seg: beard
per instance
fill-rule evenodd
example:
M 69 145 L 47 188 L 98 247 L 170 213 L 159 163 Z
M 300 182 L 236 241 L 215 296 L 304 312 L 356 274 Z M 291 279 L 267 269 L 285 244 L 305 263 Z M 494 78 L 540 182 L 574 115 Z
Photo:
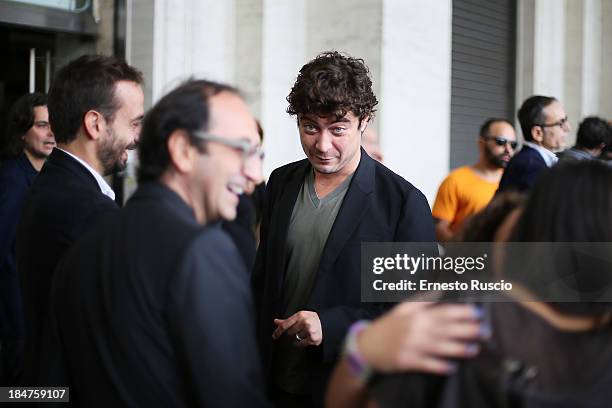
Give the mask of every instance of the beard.
M 498 168 L 506 168 L 508 162 L 504 160 L 502 158 L 508 154 L 504 153 L 497 155 L 489 149 L 487 147 L 485 150 L 485 155 L 490 164 Z
M 123 159 L 123 153 L 126 149 L 129 150 L 136 148 L 136 144 L 134 143 L 127 145 L 127 146 L 120 142 L 115 132 L 110 128 L 108 127 L 107 136 L 102 143 L 98 151 L 98 158 L 102 166 L 104 173 L 103 175 L 106 176 L 124 171 L 127 165 L 127 157 Z

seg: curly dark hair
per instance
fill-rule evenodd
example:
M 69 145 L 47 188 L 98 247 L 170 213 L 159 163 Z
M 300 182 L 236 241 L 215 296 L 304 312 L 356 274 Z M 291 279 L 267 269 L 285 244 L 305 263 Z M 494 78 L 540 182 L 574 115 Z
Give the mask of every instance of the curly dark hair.
M 376 112 L 374 108 L 378 102 L 372 90 L 372 82 L 369 76 L 369 70 L 362 59 L 354 58 L 336 51 L 328 51 L 322 53 L 302 67 L 290 93 L 286 98 L 289 103 L 286 113 L 293 115 L 314 113 L 322 116 L 334 115 L 338 118 L 344 117 L 350 111 L 357 116 L 360 122 L 367 117 L 371 120 Z

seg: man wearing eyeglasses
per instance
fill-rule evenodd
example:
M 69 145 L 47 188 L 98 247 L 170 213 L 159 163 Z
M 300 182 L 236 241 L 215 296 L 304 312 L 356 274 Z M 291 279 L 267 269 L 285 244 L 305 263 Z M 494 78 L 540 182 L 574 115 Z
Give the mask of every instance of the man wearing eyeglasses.
M 539 175 L 543 170 L 556 164 L 558 160 L 555 152 L 562 151 L 565 145 L 567 135 L 571 130 L 570 123 L 563 107 L 559 101 L 553 97 L 535 95 L 525 100 L 517 113 L 524 139 L 524 145 L 508 164 L 500 182 L 499 191 L 514 190 L 527 191 L 533 186 Z
M 139 150 L 140 166 L 138 172 L 139 187 L 123 209 L 109 217 L 71 249 L 57 269 L 50 305 L 49 353 L 58 360 L 54 366 L 52 358 L 46 367 L 51 383 L 70 386 L 70 398 L 73 405 L 87 407 L 267 407 L 259 356 L 255 339 L 254 310 L 247 271 L 236 247 L 216 221 L 235 219 L 239 195 L 249 183 L 256 182 L 261 176 L 262 153 L 255 120 L 237 90 L 229 86 L 202 80 L 186 82 L 162 98 L 145 117 Z
M 506 119 L 490 118 L 480 128 L 478 144 L 479 154 L 479 160 L 474 164 L 460 167 L 451 172 L 440 185 L 432 211 L 433 216 L 436 220 L 436 236 L 439 242 L 444 242 L 450 240 L 466 218 L 476 213 L 486 206 L 493 197 L 498 188 L 504 169 L 513 156 L 517 143 L 514 128 Z

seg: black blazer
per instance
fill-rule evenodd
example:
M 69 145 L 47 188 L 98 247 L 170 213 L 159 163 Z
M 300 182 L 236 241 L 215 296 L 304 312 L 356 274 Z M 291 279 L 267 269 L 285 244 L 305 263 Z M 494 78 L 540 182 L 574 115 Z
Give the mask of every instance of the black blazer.
M 34 182 L 26 199 L 17 233 L 17 268 L 21 279 L 25 329 L 24 384 L 33 386 L 39 360 L 41 330 L 46 316 L 51 280 L 56 266 L 66 251 L 81 235 L 92 227 L 101 215 L 119 209 L 114 201 L 102 193 L 94 177 L 84 166 L 64 152 L 56 148 L 51 154 Z
M 498 190 L 500 192 L 507 190 L 517 190 L 522 192 L 531 189 L 541 172 L 548 168 L 540 153 L 527 145 L 523 145 L 521 149 L 510 161 L 501 178 Z
M 107 218 L 75 244 L 58 266 L 51 295 L 50 318 L 45 344 L 46 356 L 59 356 L 58 360 L 45 359 L 42 371 L 46 383 L 69 385 L 73 406 L 92 407 L 258 407 L 266 405 L 261 367 L 256 348 L 253 308 L 247 271 L 231 239 L 218 227 L 203 227 L 196 222 L 193 212 L 176 193 L 157 183 L 143 183 L 122 211 Z
M 338 358 L 343 340 L 350 325 L 360 319 L 372 319 L 384 311 L 384 306 L 361 303 L 361 278 L 360 265 L 362 241 L 381 242 L 435 242 L 433 222 L 430 209 L 426 199 L 420 191 L 408 182 L 368 156 L 362 148 L 361 159 L 331 230 L 324 248 L 316 278 L 306 310 L 316 311 L 322 323 L 323 341 L 320 347 L 313 347 L 313 358 L 319 360 L 322 371 L 315 376 L 320 380 L 312 393 L 320 396 L 324 390 L 326 381 L 333 364 Z M 274 345 L 271 335 L 274 329 L 273 320 L 282 314 L 282 296 L 286 259 L 285 245 L 291 213 L 306 175 L 312 168 L 307 159 L 283 166 L 272 173 L 269 180 L 261 228 L 261 239 L 252 281 L 256 301 L 258 338 L 265 365 L 269 371 Z

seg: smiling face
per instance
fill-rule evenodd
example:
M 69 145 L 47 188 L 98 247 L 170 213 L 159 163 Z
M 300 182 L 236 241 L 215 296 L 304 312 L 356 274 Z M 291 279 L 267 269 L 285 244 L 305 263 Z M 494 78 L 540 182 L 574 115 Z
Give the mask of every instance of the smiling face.
M 329 116 L 319 116 L 312 114 L 298 115 L 298 125 L 302 147 L 308 159 L 315 170 L 322 174 L 332 174 L 337 173 L 350 174 L 356 169 L 360 159 L 361 133 L 366 124 L 367 119 L 362 120 L 360 129 L 359 119 L 351 112 L 349 112 L 339 119 L 333 115 Z
M 49 156 L 56 144 L 54 136 L 49 124 L 47 106 L 36 106 L 33 108 L 34 118 L 32 127 L 23 135 L 24 149 L 28 154 L 38 159 L 43 159 Z
M 202 212 L 208 221 L 219 219 L 231 220 L 235 219 L 239 196 L 245 189 L 249 183 L 258 184 L 262 178 L 262 162 L 259 156 L 244 157 L 241 150 L 218 141 L 206 141 L 205 146 L 206 153 L 198 155 L 194 173 L 191 182 L 196 204 L 202 206 Z M 207 133 L 213 135 L 221 140 L 234 141 L 244 141 L 253 147 L 261 144 L 255 120 L 244 101 L 234 93 L 223 91 L 209 99 L 210 113 L 210 124 Z
M 125 169 L 128 158 L 128 151 L 136 148 L 139 139 L 144 112 L 143 107 L 144 96 L 141 86 L 137 83 L 126 81 L 120 81 L 115 86 L 115 97 L 120 107 L 115 113 L 112 121 L 107 122 L 106 135 L 101 140 L 98 152 L 98 156 L 103 168 L 104 175 L 108 175 Z

